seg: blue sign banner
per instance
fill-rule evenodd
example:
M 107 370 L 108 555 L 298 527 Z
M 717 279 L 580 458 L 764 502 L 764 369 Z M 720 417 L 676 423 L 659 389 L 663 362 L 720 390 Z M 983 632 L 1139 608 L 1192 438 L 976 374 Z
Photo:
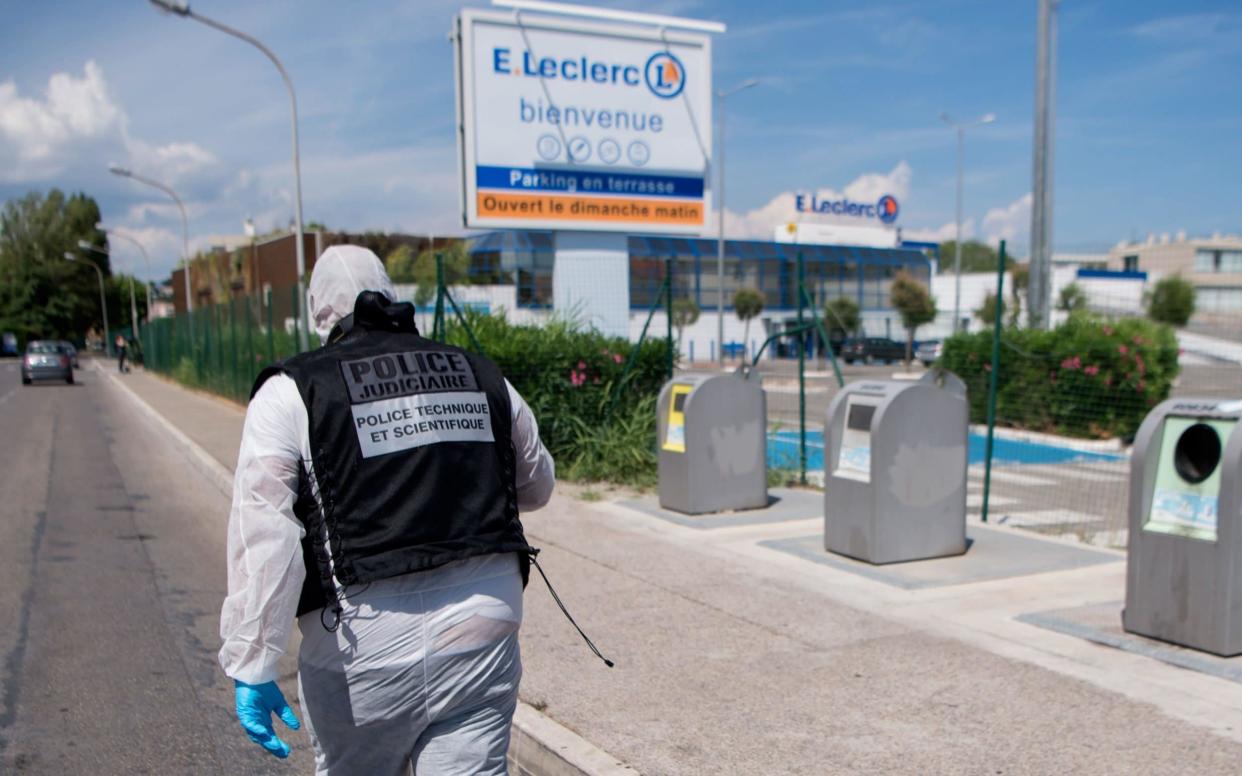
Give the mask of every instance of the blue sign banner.
M 557 170 L 480 165 L 476 167 L 476 184 L 478 189 L 499 189 L 515 191 L 583 193 L 604 195 L 651 196 L 690 199 L 701 199 L 704 193 L 704 180 L 700 177 L 619 173 L 603 171 Z

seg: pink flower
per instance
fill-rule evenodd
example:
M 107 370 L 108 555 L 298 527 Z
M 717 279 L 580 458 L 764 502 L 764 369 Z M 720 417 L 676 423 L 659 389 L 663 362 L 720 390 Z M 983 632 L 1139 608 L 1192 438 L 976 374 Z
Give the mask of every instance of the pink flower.
M 1114 333 L 1114 329 L 1111 327 L 1106 325 L 1102 327 L 1103 332 L 1106 336 L 1110 336 Z
M 1143 392 L 1145 389 L 1145 381 L 1139 380 L 1137 384 L 1136 390 L 1139 392 Z
M 1084 374 L 1094 377 L 1099 373 L 1099 367 L 1096 365 L 1089 365 L 1083 369 Z
M 984 370 L 991 373 L 992 369 L 991 364 L 987 363 L 986 362 L 983 366 Z
M 1061 362 L 1061 368 L 1067 370 L 1075 370 L 1081 368 L 1081 360 L 1079 356 L 1074 356 L 1074 357 L 1066 359 Z
M 586 374 L 576 371 L 571 371 L 570 375 L 571 383 L 575 387 L 583 385 L 586 380 Z
M 1118 344 L 1118 351 L 1122 356 L 1126 355 L 1129 351 L 1128 347 L 1124 344 Z
M 1139 375 L 1145 375 L 1146 370 L 1144 362 L 1140 354 L 1136 352 L 1134 356 L 1138 370 Z
M 586 365 L 584 361 L 579 361 L 577 367 L 580 370 L 584 370 L 586 369 Z
M 613 354 L 613 359 L 615 363 L 620 364 L 623 362 L 623 357 L 619 354 Z

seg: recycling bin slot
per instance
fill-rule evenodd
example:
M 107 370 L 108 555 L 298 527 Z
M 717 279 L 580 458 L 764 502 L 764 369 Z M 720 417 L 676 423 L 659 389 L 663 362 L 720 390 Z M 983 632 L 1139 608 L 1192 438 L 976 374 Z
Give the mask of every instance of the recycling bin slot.
M 766 401 L 759 373 L 746 366 L 733 373 L 682 375 L 666 383 L 661 392 L 657 408 L 659 499 L 660 507 L 690 514 L 698 514 L 763 507 L 767 506 Z
M 1242 654 L 1242 564 L 1242 434 L 1237 431 L 1242 414 L 1242 402 L 1184 398 L 1166 401 L 1149 413 L 1136 436 L 1132 452 L 1127 553 L 1127 583 L 1123 625 L 1127 631 L 1224 656 Z
M 917 381 L 858 381 L 844 387 L 830 403 L 825 422 L 825 447 L 824 546 L 829 551 L 877 564 L 962 554 L 966 551 L 965 530 L 968 408 L 964 383 L 953 374 L 935 369 Z
M 1184 480 L 1191 484 L 1198 484 L 1209 478 L 1219 462 L 1221 451 L 1220 437 L 1212 427 L 1204 423 L 1196 423 L 1185 430 L 1179 437 L 1174 450 L 1174 465 L 1177 472 Z

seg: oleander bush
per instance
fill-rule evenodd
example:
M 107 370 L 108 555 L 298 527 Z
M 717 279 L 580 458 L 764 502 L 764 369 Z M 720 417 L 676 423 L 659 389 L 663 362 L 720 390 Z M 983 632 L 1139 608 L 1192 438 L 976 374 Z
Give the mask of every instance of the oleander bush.
M 495 362 L 533 410 L 543 442 L 557 462 L 558 476 L 584 481 L 608 481 L 643 486 L 655 483 L 655 401 L 668 375 L 668 347 L 664 338 L 646 340 L 636 354 L 628 375 L 624 368 L 634 346 L 624 338 L 610 337 L 559 318 L 538 326 L 513 324 L 502 313 L 484 314 L 467 311 L 467 320 L 484 354 Z M 473 346 L 463 326 L 454 319 L 447 328 L 450 343 L 472 350 Z
M 1150 409 L 1166 398 L 1179 371 L 1177 342 L 1171 328 L 1135 317 L 1110 323 L 1077 313 L 1051 331 L 1011 328 L 1003 331 L 998 380 L 996 420 L 998 425 L 1083 438 L 1131 438 Z M 961 334 L 945 339 L 940 365 L 961 377 L 967 383 L 972 423 L 986 423 L 988 385 L 991 367 L 992 332 Z

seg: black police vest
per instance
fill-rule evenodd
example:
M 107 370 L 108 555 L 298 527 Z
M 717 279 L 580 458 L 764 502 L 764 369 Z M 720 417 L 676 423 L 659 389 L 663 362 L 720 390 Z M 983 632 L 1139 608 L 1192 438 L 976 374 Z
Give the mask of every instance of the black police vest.
M 254 391 L 272 374 L 286 373 L 294 380 L 308 412 L 311 461 L 303 461 L 295 512 L 307 530 L 301 546 L 307 574 L 296 614 L 300 615 L 329 605 L 340 616 L 332 575 L 343 585 L 357 585 L 424 570 L 474 556 L 507 552 L 520 553 L 524 578 L 530 552 L 518 516 L 509 394 L 500 370 L 486 358 L 418 336 L 411 304 L 390 304 L 380 294 L 360 294 L 349 330 L 318 350 L 297 355 L 260 373 Z

